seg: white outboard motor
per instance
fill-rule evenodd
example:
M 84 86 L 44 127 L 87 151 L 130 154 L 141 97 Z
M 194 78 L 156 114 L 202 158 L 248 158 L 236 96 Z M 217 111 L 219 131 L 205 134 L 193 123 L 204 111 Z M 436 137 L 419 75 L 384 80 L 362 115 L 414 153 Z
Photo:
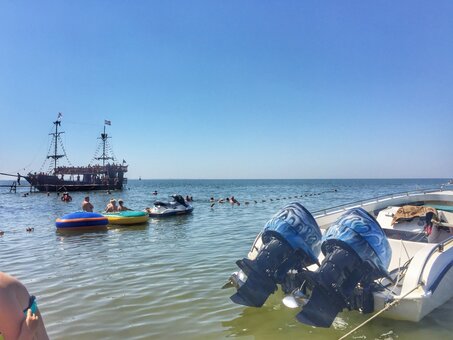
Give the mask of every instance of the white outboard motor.
M 245 258 L 236 262 L 241 270 L 241 278 L 236 286 L 238 291 L 231 297 L 232 302 L 248 306 L 261 307 L 267 299 L 277 288 L 277 284 L 282 284 L 287 280 L 289 271 L 298 271 L 305 267 L 318 262 L 317 258 L 320 253 L 322 235 L 320 229 L 312 215 L 299 203 L 290 203 L 270 219 L 265 226 L 261 237 L 263 245 L 254 260 Z
M 357 300 L 357 288 L 362 289 L 362 296 L 358 296 L 363 299 L 363 290 L 368 291 L 368 306 L 364 312 L 371 312 L 373 300 L 370 288 L 374 280 L 380 277 L 388 276 L 387 270 L 391 257 L 391 248 L 383 231 L 376 220 L 362 208 L 356 208 L 350 210 L 340 217 L 324 234 L 321 249 L 325 257 L 319 269 L 315 272 L 301 271 L 297 280 L 299 282 L 304 281 L 299 290 L 299 294 L 305 294 L 309 300 L 297 316 L 298 321 L 310 325 L 321 327 L 330 327 L 337 314 L 345 308 L 352 309 L 364 309 L 355 307 L 355 300 Z

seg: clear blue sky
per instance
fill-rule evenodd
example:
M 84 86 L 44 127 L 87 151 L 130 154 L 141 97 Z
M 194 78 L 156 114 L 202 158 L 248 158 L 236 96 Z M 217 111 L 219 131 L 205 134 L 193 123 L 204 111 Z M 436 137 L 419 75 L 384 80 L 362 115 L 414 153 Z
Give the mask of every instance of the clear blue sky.
M 63 141 L 72 164 L 84 165 L 91 161 L 105 118 L 113 123 L 108 129 L 116 156 L 130 163 L 128 178 L 305 178 L 453 177 L 453 1 L 214 1 L 114 1 L 35 1 L 1 0 L 0 5 L 0 172 L 39 171 L 47 153 L 52 122 L 62 112 Z

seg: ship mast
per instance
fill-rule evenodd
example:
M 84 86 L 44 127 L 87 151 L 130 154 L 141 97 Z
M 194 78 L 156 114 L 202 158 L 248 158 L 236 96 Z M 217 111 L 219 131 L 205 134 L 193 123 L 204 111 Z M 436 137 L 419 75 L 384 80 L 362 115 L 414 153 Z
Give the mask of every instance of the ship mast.
M 106 132 L 106 128 L 104 124 L 104 131 L 101 135 L 100 139 L 102 140 L 103 146 L 103 152 L 101 156 L 96 158 L 98 160 L 102 160 L 103 162 L 103 164 L 101 165 L 105 166 L 105 161 L 108 160 L 114 160 L 114 158 L 107 155 L 106 150 L 107 139 L 110 138 Z
M 57 165 L 57 160 L 60 158 L 65 156 L 65 154 L 58 154 L 58 141 L 60 134 L 64 133 L 65 132 L 60 132 L 59 133 L 58 128 L 61 124 L 61 120 L 60 120 L 62 115 L 63 114 L 59 113 L 56 121 L 52 122 L 55 126 L 55 132 L 48 134 L 53 136 L 54 149 L 54 153 L 53 155 L 49 155 L 48 154 L 47 159 L 52 158 L 54 161 L 54 174 L 56 173 Z

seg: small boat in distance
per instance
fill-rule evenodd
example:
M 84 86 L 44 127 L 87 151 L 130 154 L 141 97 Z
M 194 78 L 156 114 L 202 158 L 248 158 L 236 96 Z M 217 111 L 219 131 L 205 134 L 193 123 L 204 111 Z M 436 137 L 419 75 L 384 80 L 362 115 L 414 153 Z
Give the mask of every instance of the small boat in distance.
M 98 150 L 102 150 L 102 154 L 94 159 L 103 162 L 100 164 L 89 164 L 86 166 L 59 166 L 58 162 L 60 158 L 67 157 L 60 136 L 64 132 L 58 131 L 61 124 L 61 113 L 59 113 L 56 121 L 52 122 L 55 126 L 55 132 L 51 133 L 53 137 L 50 149 L 53 153 L 47 155 L 47 159 L 53 160 L 52 168 L 47 173 L 43 172 L 28 173 L 24 178 L 29 182 L 32 187 L 45 192 L 54 191 L 58 192 L 75 191 L 108 190 L 122 190 L 123 186 L 128 180 L 123 176 L 128 170 L 128 166 L 124 160 L 120 163 L 116 163 L 115 157 L 109 155 L 110 146 L 108 142 L 109 137 L 105 128 L 106 125 L 111 125 L 110 121 L 106 120 L 104 126 L 104 130 L 100 137 L 101 142 Z M 62 150 L 61 154 L 59 151 L 59 145 Z

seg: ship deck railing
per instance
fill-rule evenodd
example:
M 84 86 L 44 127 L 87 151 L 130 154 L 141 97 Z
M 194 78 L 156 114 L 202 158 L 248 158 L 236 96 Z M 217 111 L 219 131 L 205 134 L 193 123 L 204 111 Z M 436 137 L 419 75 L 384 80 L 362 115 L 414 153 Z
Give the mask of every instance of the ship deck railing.
M 99 174 L 106 173 L 111 171 L 116 172 L 127 172 L 128 165 L 120 165 L 115 164 L 111 165 L 107 165 L 103 166 L 98 165 L 94 166 L 84 166 L 62 167 L 57 167 L 55 170 L 55 174 L 59 175 L 64 174 L 69 174 L 67 175 L 75 174 L 73 175 L 82 174 L 80 175 L 87 174 Z

